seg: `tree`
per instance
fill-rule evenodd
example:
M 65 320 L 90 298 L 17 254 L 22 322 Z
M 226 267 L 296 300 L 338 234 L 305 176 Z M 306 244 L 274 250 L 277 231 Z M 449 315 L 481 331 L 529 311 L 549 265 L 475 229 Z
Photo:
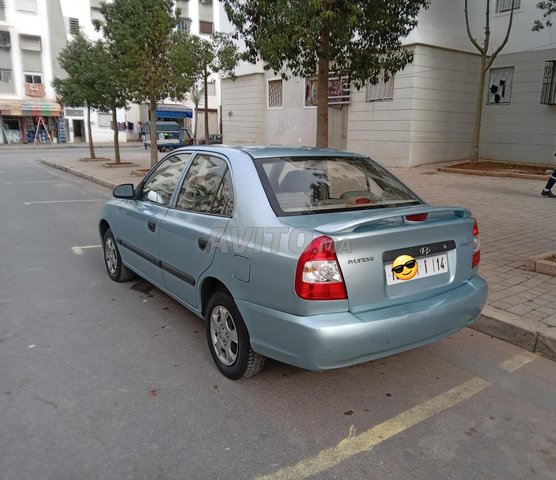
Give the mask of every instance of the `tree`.
M 413 60 L 413 52 L 402 47 L 401 41 L 417 24 L 417 17 L 421 8 L 428 7 L 428 0 L 223 0 L 229 18 L 245 42 L 247 51 L 245 57 L 252 62 L 262 59 L 268 68 L 281 73 L 284 79 L 290 74 L 302 77 L 317 74 L 317 123 L 316 146 L 328 147 L 328 79 L 331 68 L 338 74 L 347 75 L 356 88 L 360 88 L 368 81 L 377 84 L 382 73 L 386 80 Z
M 484 85 L 486 74 L 499 54 L 508 42 L 513 22 L 514 8 L 515 0 L 512 0 L 510 15 L 506 32 L 504 39 L 497 49 L 489 54 L 490 42 L 490 0 L 485 0 L 486 7 L 485 14 L 485 34 L 482 45 L 475 39 L 471 31 L 468 10 L 468 0 L 465 0 L 465 17 L 467 34 L 471 42 L 480 54 L 480 69 L 474 121 L 474 126 L 472 138 L 471 155 L 470 162 L 476 164 L 479 160 L 479 152 L 480 136 L 484 91 Z
M 190 36 L 184 32 L 176 32 L 180 11 L 174 8 L 174 0 L 115 0 L 111 3 L 101 3 L 101 12 L 105 21 L 95 23 L 97 30 L 101 30 L 108 44 L 111 54 L 121 68 L 120 74 L 126 83 L 132 99 L 137 102 L 148 102 L 151 122 L 150 132 L 151 138 L 151 164 L 154 165 L 158 159 L 156 129 L 156 111 L 157 103 L 167 98 L 181 99 L 193 84 L 192 71 L 180 71 L 176 65 L 176 52 L 186 53 L 190 46 Z M 180 67 L 191 62 L 178 62 Z
M 551 15 L 556 13 L 556 0 L 548 0 L 546 1 L 541 1 L 537 3 L 537 8 L 543 10 L 543 20 L 537 20 L 534 22 L 533 29 L 535 31 L 539 31 L 547 27 L 552 27 Z
M 208 81 L 211 74 L 224 74 L 233 79 L 235 78 L 234 71 L 238 64 L 240 56 L 237 47 L 229 35 L 217 32 L 213 34 L 209 41 L 195 36 L 193 51 L 195 52 L 195 57 L 194 61 L 197 66 L 197 75 L 201 80 L 203 87 L 205 108 L 204 109 L 204 133 L 205 143 L 208 144 L 209 134 L 208 109 Z
M 202 98 L 204 98 L 204 93 L 202 89 L 196 86 L 191 89 L 190 98 L 194 105 L 195 117 L 195 123 L 193 136 L 195 145 L 197 143 L 197 122 L 198 108 Z
M 87 124 L 90 158 L 96 158 L 95 153 L 91 125 L 91 109 L 97 109 L 104 106 L 105 98 L 104 86 L 102 81 L 103 77 L 99 76 L 97 68 L 92 69 L 91 65 L 98 65 L 102 63 L 103 49 L 101 44 L 92 42 L 83 35 L 77 34 L 58 55 L 58 62 L 67 74 L 66 78 L 55 78 L 52 83 L 63 104 L 72 107 L 87 106 Z

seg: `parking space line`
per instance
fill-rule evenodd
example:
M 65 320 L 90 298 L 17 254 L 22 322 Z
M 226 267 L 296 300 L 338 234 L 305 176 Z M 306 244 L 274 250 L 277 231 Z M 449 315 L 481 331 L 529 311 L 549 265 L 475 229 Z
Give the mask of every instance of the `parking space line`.
M 500 368 L 510 373 L 514 372 L 525 365 L 538 358 L 538 356 L 531 352 L 527 351 L 523 351 L 511 357 L 500 364 Z
M 304 479 L 314 476 L 332 468 L 342 462 L 359 453 L 371 451 L 374 447 L 404 431 L 472 397 L 491 385 L 488 381 L 478 377 L 473 377 L 472 379 L 414 407 L 358 435 L 353 434 L 355 430 L 353 426 L 348 437 L 343 440 L 333 447 L 323 450 L 316 456 L 308 458 L 291 467 L 285 467 L 271 474 L 256 477 L 256 480 L 273 480 Z M 538 357 L 528 352 L 520 352 L 498 365 L 499 367 L 511 373 L 530 362 Z
M 88 246 L 76 246 L 72 247 L 72 250 L 74 254 L 78 255 L 82 255 L 84 254 L 84 250 L 91 249 L 101 248 L 101 245 L 90 245 Z
M 24 205 L 29 206 L 29 205 L 38 204 L 49 204 L 68 203 L 72 203 L 93 202 L 106 201 L 106 199 L 77 199 L 75 200 L 63 200 L 41 201 L 36 201 L 24 202 Z

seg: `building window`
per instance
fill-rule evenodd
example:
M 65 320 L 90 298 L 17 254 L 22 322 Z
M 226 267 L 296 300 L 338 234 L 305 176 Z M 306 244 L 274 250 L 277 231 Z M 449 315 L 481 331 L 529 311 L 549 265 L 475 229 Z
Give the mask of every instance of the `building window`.
M 329 72 L 328 83 L 328 105 L 335 105 L 350 104 L 350 85 L 347 76 L 340 76 L 333 72 Z M 313 107 L 317 106 L 317 96 L 318 80 L 316 76 L 315 76 L 305 78 L 305 96 L 304 105 L 307 107 Z
M 98 114 L 98 124 L 100 128 L 111 128 L 112 117 L 112 113 L 100 112 Z
M 192 22 L 190 18 L 186 18 L 182 17 L 179 19 L 178 30 L 188 32 L 189 34 L 190 30 L 190 27 Z
M 24 79 L 25 83 L 38 84 L 42 83 L 42 75 L 38 74 L 24 74 Z
M 0 8 L 5 8 L 5 0 L 0 0 Z
M 17 0 L 16 5 L 17 3 L 17 10 L 21 12 L 37 14 L 37 4 L 36 0 Z
M 556 105 L 556 60 L 555 60 L 545 62 L 545 66 L 541 96 L 540 103 L 547 105 Z
M 496 12 L 499 12 L 510 11 L 512 7 L 512 0 L 496 0 Z M 515 0 L 514 3 L 514 9 L 516 9 L 520 8 L 520 0 Z
M 77 18 L 69 18 L 69 30 L 70 34 L 75 35 L 79 34 L 80 30 L 79 25 L 79 19 Z
M 386 101 L 393 101 L 394 89 L 394 78 L 392 75 L 386 82 L 383 75 L 380 76 L 377 83 L 373 85 L 372 83 L 368 82 L 366 86 L 366 96 L 365 101 L 369 103 L 371 102 Z
M 490 104 L 507 104 L 511 103 L 511 98 L 514 67 L 507 67 L 503 68 L 491 68 L 490 73 L 489 91 L 488 102 Z
M 10 31 L 0 31 L 0 47 L 7 48 L 11 47 Z
M 267 104 L 268 108 L 283 108 L 283 79 L 277 79 L 275 80 L 268 80 L 268 100 Z
M 20 46 L 22 50 L 40 51 L 42 50 L 41 41 L 41 37 L 30 36 L 26 35 L 20 35 Z
M 213 32 L 213 22 L 201 21 L 199 23 L 199 30 L 201 34 L 212 34 Z
M 12 84 L 13 74 L 11 69 L 0 69 L 0 83 Z

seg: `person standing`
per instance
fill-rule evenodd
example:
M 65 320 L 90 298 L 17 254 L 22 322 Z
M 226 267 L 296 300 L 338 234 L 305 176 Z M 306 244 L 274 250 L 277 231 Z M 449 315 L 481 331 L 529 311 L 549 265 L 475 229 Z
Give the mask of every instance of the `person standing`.
M 552 198 L 556 196 L 551 190 L 554 185 L 555 185 L 556 181 L 556 169 L 554 169 L 551 175 L 548 180 L 546 185 L 542 191 L 541 194 L 543 196 Z M 555 155 L 556 157 L 556 152 Z

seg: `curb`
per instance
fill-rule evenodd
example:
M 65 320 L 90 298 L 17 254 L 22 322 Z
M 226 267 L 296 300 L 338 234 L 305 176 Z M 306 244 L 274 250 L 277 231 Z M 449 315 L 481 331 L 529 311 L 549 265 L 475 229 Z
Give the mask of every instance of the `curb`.
M 455 168 L 447 167 L 438 167 L 438 171 L 450 173 L 455 173 L 471 175 L 482 176 L 488 176 L 504 178 L 517 178 L 526 179 L 541 180 L 546 181 L 549 175 L 542 175 L 526 174 L 510 172 L 492 172 L 480 170 L 464 169 Z
M 556 328 L 544 327 L 539 330 L 537 324 L 519 316 L 485 304 L 480 317 L 469 327 L 480 332 L 497 338 L 525 349 L 539 354 L 546 358 L 556 362 Z M 72 174 L 88 180 L 108 188 L 113 189 L 117 184 L 63 165 L 50 160 L 43 159 L 41 163 Z
M 44 159 L 40 162 L 46 165 L 66 172 L 85 179 L 110 189 L 117 187 L 117 183 L 107 180 L 102 179 L 93 175 L 85 173 L 73 168 L 62 165 L 54 161 Z
M 556 328 L 546 327 L 539 329 L 537 324 L 517 315 L 486 305 L 482 313 L 475 323 L 469 326 L 470 328 L 500 339 L 528 350 L 537 353 L 550 360 L 556 361 Z

